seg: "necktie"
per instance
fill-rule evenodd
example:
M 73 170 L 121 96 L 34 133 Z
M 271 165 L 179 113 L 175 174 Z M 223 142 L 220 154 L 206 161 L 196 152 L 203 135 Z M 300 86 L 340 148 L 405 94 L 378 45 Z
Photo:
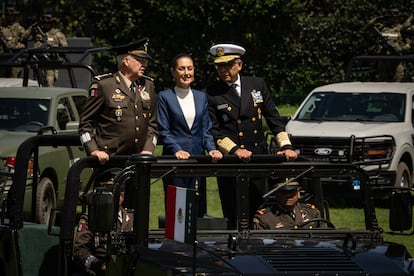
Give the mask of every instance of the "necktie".
M 135 94 L 135 87 L 133 83 L 131 83 L 130 88 L 131 93 L 134 94 Z
M 240 98 L 240 94 L 238 90 L 237 89 L 237 84 L 236 83 L 232 83 L 231 86 L 231 87 Z

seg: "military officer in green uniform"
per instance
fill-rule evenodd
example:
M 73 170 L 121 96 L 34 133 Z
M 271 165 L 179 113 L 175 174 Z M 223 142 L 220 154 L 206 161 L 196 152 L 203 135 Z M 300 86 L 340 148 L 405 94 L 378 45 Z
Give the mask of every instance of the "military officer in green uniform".
M 112 155 L 152 154 L 157 143 L 158 131 L 155 90 L 153 80 L 143 75 L 151 57 L 147 52 L 147 38 L 143 42 L 133 43 L 118 50 L 118 73 L 96 76 L 90 85 L 89 90 L 90 95 L 81 114 L 79 127 L 80 139 L 88 154 L 97 157 L 101 164 L 105 164 Z
M 275 203 L 273 206 L 258 210 L 254 216 L 253 221 L 253 228 L 257 230 L 270 230 L 286 228 L 296 228 L 302 224 L 312 219 L 321 217 L 319 211 L 314 205 L 297 202 L 300 198 L 300 186 L 298 182 L 292 181 L 293 182 L 281 183 L 276 184 Z M 303 227 L 310 228 L 315 227 L 316 223 L 309 223 Z
M 208 102 L 209 114 L 212 121 L 211 132 L 219 149 L 225 154 L 231 154 L 237 156 L 240 160 L 249 161 L 253 154 L 267 154 L 268 150 L 263 127 L 263 119 L 265 119 L 269 128 L 275 136 L 279 149 L 276 154 L 285 156 L 287 161 L 294 161 L 298 156 L 293 149 L 284 125 L 272 99 L 272 96 L 263 78 L 242 76 L 240 74 L 243 64 L 241 57 L 246 51 L 243 47 L 233 44 L 216 44 L 209 49 L 214 58 L 214 62 L 219 80 L 205 89 L 208 96 Z M 223 214 L 228 220 L 230 229 L 235 227 L 236 217 L 234 205 L 236 201 L 235 194 L 236 185 L 234 177 L 219 177 L 217 178 Z M 261 177 L 251 178 L 249 184 L 249 192 L 250 220 L 263 201 L 262 195 L 266 192 L 266 179 Z

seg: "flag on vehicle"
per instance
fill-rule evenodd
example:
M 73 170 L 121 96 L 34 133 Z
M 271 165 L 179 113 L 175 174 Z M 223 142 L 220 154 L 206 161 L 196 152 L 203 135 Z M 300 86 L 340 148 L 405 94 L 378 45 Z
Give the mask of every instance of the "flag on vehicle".
M 167 196 L 166 225 L 165 238 L 171 239 L 189 244 L 193 244 L 195 240 L 196 224 L 196 191 L 193 189 L 186 188 L 169 185 L 167 189 Z

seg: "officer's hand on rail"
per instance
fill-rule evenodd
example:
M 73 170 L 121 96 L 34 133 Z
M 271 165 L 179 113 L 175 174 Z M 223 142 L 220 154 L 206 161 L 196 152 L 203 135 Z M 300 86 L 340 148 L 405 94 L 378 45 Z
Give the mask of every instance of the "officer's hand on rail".
M 92 154 L 89 155 L 97 157 L 100 163 L 100 164 L 104 165 L 109 159 L 109 155 L 104 151 L 96 150 L 90 153 Z
M 275 154 L 278 155 L 284 155 L 287 161 L 292 161 L 296 160 L 298 156 L 296 152 L 294 150 L 290 149 L 286 149 L 286 150 L 279 151 Z
M 217 162 L 218 160 L 222 159 L 223 155 L 219 150 L 211 150 L 209 153 L 209 155 L 212 159 L 213 162 Z
M 249 161 L 252 155 L 252 152 L 246 149 L 237 149 L 234 153 L 240 160 L 245 161 Z

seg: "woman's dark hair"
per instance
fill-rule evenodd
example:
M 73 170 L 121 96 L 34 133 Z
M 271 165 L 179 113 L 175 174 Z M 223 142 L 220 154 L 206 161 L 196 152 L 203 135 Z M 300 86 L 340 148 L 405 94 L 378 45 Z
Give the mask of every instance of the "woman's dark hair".
M 191 56 L 191 55 L 184 53 L 180 53 L 178 54 L 172 59 L 171 64 L 170 64 L 173 69 L 177 66 L 177 60 L 184 57 L 188 58 L 192 60 L 193 60 Z

